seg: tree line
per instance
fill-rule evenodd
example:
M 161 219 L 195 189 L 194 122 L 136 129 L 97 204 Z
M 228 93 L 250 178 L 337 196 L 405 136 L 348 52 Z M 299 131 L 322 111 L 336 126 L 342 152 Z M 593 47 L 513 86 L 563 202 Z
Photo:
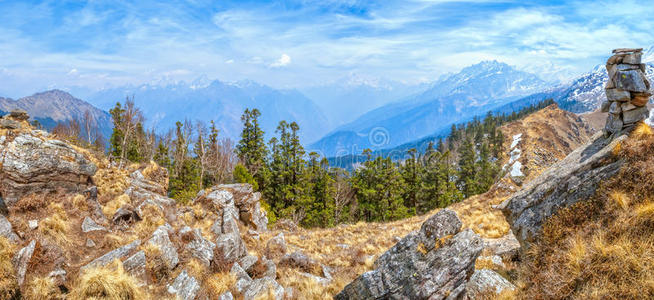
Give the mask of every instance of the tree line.
M 470 196 L 485 192 L 503 175 L 500 167 L 504 138 L 499 128 L 502 124 L 516 120 L 555 102 L 547 100 L 510 114 L 488 113 L 483 119 L 475 118 L 469 122 L 452 126 L 451 132 L 446 138 L 431 142 L 423 154 L 413 149 L 407 150 L 407 158 L 394 162 L 390 157 L 374 156 L 369 148 L 362 152 L 368 158 L 352 171 L 330 167 L 328 160 L 314 151 L 307 154 L 300 141 L 298 124 L 281 121 L 273 137 L 266 143 L 264 139 L 264 133 L 258 122 L 261 112 L 256 109 L 246 109 L 242 117 L 243 127 L 241 138 L 236 147 L 239 163 L 235 168 L 234 177 L 236 181 L 250 183 L 262 192 L 270 219 L 289 218 L 306 227 L 326 227 L 345 222 L 368 221 L 389 221 L 427 212 L 435 208 L 447 206 Z

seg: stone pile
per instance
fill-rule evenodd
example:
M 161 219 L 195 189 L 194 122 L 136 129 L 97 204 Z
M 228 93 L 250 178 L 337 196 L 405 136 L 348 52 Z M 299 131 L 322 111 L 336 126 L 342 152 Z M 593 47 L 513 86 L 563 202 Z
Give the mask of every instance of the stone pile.
M 609 113 L 606 123 L 605 130 L 608 135 L 614 134 L 633 127 L 636 123 L 649 117 L 649 110 L 646 106 L 652 94 L 650 90 L 650 84 L 645 75 L 646 71 L 646 64 L 641 63 L 642 49 L 631 49 L 622 48 L 613 50 L 614 55 L 608 59 L 606 66 L 609 75 L 609 79 L 606 85 L 606 91 L 607 101 L 602 104 L 601 111 Z

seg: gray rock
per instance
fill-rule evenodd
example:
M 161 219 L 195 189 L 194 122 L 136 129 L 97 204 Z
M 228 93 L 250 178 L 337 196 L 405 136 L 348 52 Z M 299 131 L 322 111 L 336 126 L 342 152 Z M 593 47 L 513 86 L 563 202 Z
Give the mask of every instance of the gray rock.
M 613 88 L 615 89 L 606 89 L 606 96 L 609 102 L 610 101 L 626 102 L 631 99 L 631 95 L 629 91 L 622 90 Z
M 622 111 L 628 111 L 633 110 L 637 108 L 639 108 L 638 107 L 628 102 L 624 102 L 626 103 L 622 103 L 621 106 Z
M 218 297 L 218 300 L 234 300 L 234 298 L 231 292 L 229 291 L 226 292 L 222 294 Z
M 633 110 L 625 111 L 623 113 L 623 120 L 624 124 L 632 124 L 637 122 L 648 118 L 649 116 L 649 109 L 645 106 Z
M 283 233 L 279 233 L 274 237 L 267 242 L 266 249 L 266 255 L 269 257 L 273 258 L 277 258 L 282 256 L 286 254 L 287 248 L 286 242 Z
M 13 230 L 12 225 L 9 221 L 4 215 L 0 214 L 0 236 L 2 236 L 16 243 L 19 239 L 19 237 L 15 234 Z
M 628 64 L 637 65 L 641 64 L 642 53 L 641 52 L 638 52 L 634 53 L 628 54 L 623 57 L 622 62 L 624 64 Z
M 174 244 L 170 240 L 168 232 L 170 226 L 162 225 L 157 228 L 153 233 L 152 237 L 147 243 L 158 247 L 161 253 L 161 257 L 166 266 L 169 270 L 173 270 L 179 262 L 178 254 Z
M 81 226 L 82 232 L 87 233 L 93 231 L 106 231 L 106 228 L 98 224 L 93 220 L 87 216 L 84 219 Z
M 309 257 L 301 251 L 296 251 L 286 255 L 280 259 L 279 264 L 285 266 L 289 266 L 289 267 L 301 269 L 302 271 L 310 273 L 314 270 L 320 269 L 320 264 L 315 260 Z
M 180 229 L 179 234 L 182 238 L 182 240 L 185 244 L 184 248 L 194 257 L 201 261 L 205 266 L 209 266 L 213 260 L 214 254 L 215 244 L 205 239 L 201 234 L 200 229 L 192 229 L 186 225 L 184 228 Z
M 216 245 L 216 249 L 214 255 L 214 262 L 218 265 L 224 265 L 229 264 L 236 261 L 247 254 L 245 244 L 238 233 L 228 233 L 228 234 L 224 234 L 218 237 L 215 243 Z
M 609 113 L 614 114 L 620 114 L 622 111 L 620 102 L 619 102 L 615 101 L 617 102 L 611 102 L 611 104 L 609 108 Z
M 447 209 L 443 209 L 428 219 L 418 232 L 411 233 L 404 238 L 381 256 L 374 264 L 375 269 L 365 273 L 346 286 L 335 298 L 340 299 L 378 299 L 382 298 L 399 299 L 455 299 L 463 295 L 467 278 L 471 275 L 474 269 L 474 263 L 483 247 L 482 240 L 471 230 L 459 231 L 461 227 L 461 222 L 453 211 Z
M 610 107 L 612 102 L 606 101 L 605 101 L 601 103 L 600 111 L 604 113 L 609 112 Z
M 141 244 L 141 240 L 136 240 L 131 243 L 109 252 L 100 257 L 97 258 L 92 261 L 79 269 L 81 272 L 90 268 L 105 266 L 117 259 L 121 259 L 127 257 L 130 253 L 138 248 Z
M 188 274 L 186 270 L 184 270 L 177 276 L 172 284 L 167 286 L 169 287 L 167 289 L 168 293 L 176 295 L 177 299 L 187 300 L 191 300 L 195 299 L 200 289 L 200 285 L 198 281 L 193 277 Z
M 86 247 L 90 248 L 94 248 L 96 246 L 95 242 L 91 239 L 87 239 L 86 242 Z
M 60 286 L 65 285 L 65 284 L 67 280 L 67 273 L 64 269 L 58 268 L 49 273 L 48 276 L 51 280 L 52 279 L 55 284 L 55 285 Z
M 251 300 L 258 299 L 265 296 L 271 291 L 273 298 L 279 300 L 283 299 L 284 293 L 284 288 L 280 285 L 273 279 L 269 278 L 262 278 L 258 279 L 254 279 L 247 288 L 243 294 L 244 300 Z
M 476 270 L 470 279 L 466 286 L 466 291 L 468 299 L 482 299 L 483 297 L 487 297 L 493 294 L 498 295 L 506 290 L 514 290 L 515 286 L 510 282 L 492 270 L 483 269 L 481 270 Z
M 22 197 L 35 191 L 44 192 L 62 190 L 69 192 L 81 192 L 87 189 L 92 183 L 91 177 L 95 174 L 97 167 L 82 154 L 66 143 L 56 140 L 43 140 L 28 134 L 21 134 L 6 144 L 0 156 L 2 163 L 0 167 L 0 188 L 3 192 L 2 196 L 7 207 L 12 207 L 15 202 Z
M 139 251 L 127 259 L 123 262 L 123 266 L 125 271 L 129 274 L 135 278 L 139 279 L 143 283 L 147 283 L 146 272 L 146 256 L 144 251 Z
M 648 90 L 644 80 L 644 76 L 642 72 L 638 69 L 639 70 L 632 70 L 618 71 L 617 76 L 616 87 L 623 90 L 633 92 L 645 92 Z
M 20 123 L 14 120 L 6 119 L 0 119 L 0 128 L 5 129 L 14 130 L 20 128 Z
M 606 121 L 605 130 L 610 133 L 616 133 L 621 131 L 624 124 L 620 115 L 609 114 Z
M 617 137 L 612 140 L 604 137 L 599 132 L 589 142 L 575 150 L 562 160 L 552 166 L 538 177 L 530 182 L 510 198 L 498 206 L 503 212 L 516 238 L 520 243 L 523 249 L 527 247 L 540 236 L 543 224 L 560 209 L 589 198 L 594 195 L 599 182 L 603 181 L 615 175 L 622 165 L 624 161 L 613 159 L 612 152 L 616 144 L 621 142 L 627 137 L 623 135 Z
M 510 260 L 516 259 L 519 256 L 520 244 L 513 233 L 514 232 L 510 232 L 502 238 L 494 239 L 484 239 L 485 249 L 489 249 L 494 255 L 497 255 L 505 259 Z
M 231 268 L 230 272 L 236 279 L 235 288 L 236 288 L 238 292 L 242 294 L 247 288 L 250 284 L 252 280 L 251 278 L 246 271 L 242 269 L 240 265 L 238 263 L 234 263 Z
M 34 230 L 38 228 L 38 220 L 29 220 L 28 222 L 28 226 L 30 230 Z
M 275 263 L 271 260 L 267 259 L 264 257 L 262 259 L 263 264 L 265 265 L 266 269 L 263 275 L 264 278 L 276 279 L 276 267 Z
M 36 240 L 32 240 L 27 246 L 19 250 L 14 257 L 12 262 L 16 269 L 16 274 L 18 285 L 21 286 L 23 284 L 29 263 L 33 255 L 36 244 Z
M 112 218 L 112 222 L 116 225 L 125 224 L 132 224 L 141 220 L 141 218 L 133 207 L 129 204 L 125 204 L 118 209 L 114 214 Z
M 258 260 L 258 257 L 256 256 L 251 255 L 247 255 L 238 260 L 238 264 L 245 270 L 250 272 L 250 268 L 255 265 Z

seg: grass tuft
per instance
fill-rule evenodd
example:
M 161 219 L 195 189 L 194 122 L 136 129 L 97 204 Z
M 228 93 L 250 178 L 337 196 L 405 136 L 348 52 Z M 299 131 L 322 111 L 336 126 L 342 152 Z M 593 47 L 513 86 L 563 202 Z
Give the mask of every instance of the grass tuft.
M 18 287 L 16 279 L 14 267 L 11 262 L 15 254 L 16 249 L 15 245 L 6 238 L 0 235 L 0 299 L 12 299 L 16 294 Z
M 60 290 L 51 278 L 47 277 L 36 277 L 30 281 L 25 289 L 25 295 L 24 295 L 26 299 L 43 300 L 64 299 L 64 297 L 60 294 Z
M 106 267 L 102 267 L 90 269 L 81 274 L 76 285 L 72 289 L 69 298 L 73 300 L 92 299 L 149 299 L 148 295 L 143 291 L 139 287 L 137 280 L 125 272 L 120 261 L 117 261 Z

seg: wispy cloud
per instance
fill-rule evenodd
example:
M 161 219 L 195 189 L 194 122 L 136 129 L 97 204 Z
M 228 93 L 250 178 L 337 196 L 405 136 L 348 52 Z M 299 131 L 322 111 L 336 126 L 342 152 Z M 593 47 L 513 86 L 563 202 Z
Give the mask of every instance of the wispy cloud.
M 580 73 L 601 62 L 610 52 L 611 48 L 626 46 L 648 46 L 654 43 L 654 21 L 644 17 L 654 13 L 654 6 L 644 1 L 592 1 L 560 0 L 548 2 L 479 0 L 462 2 L 441 0 L 382 1 L 376 2 L 351 0 L 243 1 L 221 1 L 163 2 L 146 0 L 133 3 L 100 0 L 78 5 L 55 1 L 32 4 L 20 1 L 0 1 L 3 20 L 0 24 L 0 78 L 0 94 L 17 97 L 46 87 L 80 85 L 98 88 L 109 85 L 149 82 L 161 78 L 190 81 L 203 74 L 223 80 L 251 79 L 277 87 L 299 87 L 332 81 L 352 72 L 371 77 L 383 77 L 407 82 L 429 80 L 485 59 L 497 59 L 550 78 L 563 78 Z

